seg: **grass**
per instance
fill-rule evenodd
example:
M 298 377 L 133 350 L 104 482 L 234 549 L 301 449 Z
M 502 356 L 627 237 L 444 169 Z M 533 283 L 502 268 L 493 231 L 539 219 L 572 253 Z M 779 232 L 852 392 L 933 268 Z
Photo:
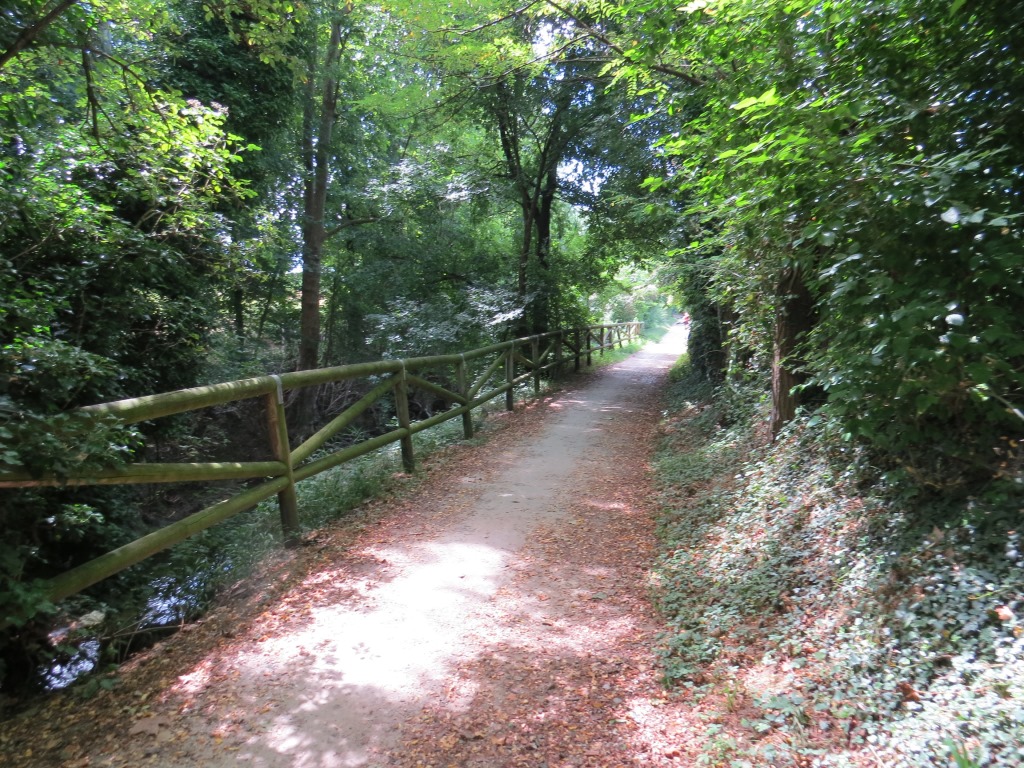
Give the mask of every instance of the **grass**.
M 713 396 L 678 372 L 657 466 L 663 504 L 659 524 L 662 547 L 653 585 L 668 628 L 660 650 L 665 681 L 709 713 L 721 725 L 707 742 L 702 764 L 730 766 L 930 766 L 934 765 L 1015 766 L 1024 763 L 1024 576 L 1020 543 L 1021 497 L 1011 484 L 994 485 L 961 499 L 926 497 L 870 479 L 851 446 L 834 443 L 805 418 L 772 445 L 758 427 L 766 416 L 756 388 L 732 387 Z

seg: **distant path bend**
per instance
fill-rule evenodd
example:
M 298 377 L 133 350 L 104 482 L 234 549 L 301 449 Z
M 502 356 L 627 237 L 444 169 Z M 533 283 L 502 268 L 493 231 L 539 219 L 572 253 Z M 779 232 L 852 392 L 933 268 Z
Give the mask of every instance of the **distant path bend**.
M 87 733 L 63 751 L 64 756 L 87 758 L 83 765 L 254 766 L 261 768 L 376 768 L 386 766 L 635 766 L 659 764 L 658 748 L 644 723 L 660 695 L 650 651 L 657 626 L 647 600 L 646 571 L 654 554 L 647 471 L 668 370 L 685 348 L 685 331 L 677 325 L 662 342 L 580 381 L 569 379 L 565 390 L 542 401 L 516 425 L 452 461 L 343 547 L 319 541 L 308 570 L 275 599 L 253 604 L 263 612 L 221 620 L 221 636 L 157 692 L 134 691 L 131 673 L 102 706 L 132 705 L 119 733 Z M 186 634 L 165 644 L 170 647 L 189 641 Z

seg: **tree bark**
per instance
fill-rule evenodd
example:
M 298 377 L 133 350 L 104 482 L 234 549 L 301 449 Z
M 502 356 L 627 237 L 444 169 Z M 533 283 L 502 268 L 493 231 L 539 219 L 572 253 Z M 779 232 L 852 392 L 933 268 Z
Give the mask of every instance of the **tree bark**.
M 522 240 L 518 259 L 517 290 L 520 299 L 525 298 L 528 286 L 528 280 L 527 276 L 535 222 L 535 205 L 528 192 L 522 192 L 520 204 L 522 215 Z
M 300 307 L 300 334 L 297 370 L 315 369 L 319 363 L 321 327 L 321 269 L 324 243 L 326 239 L 325 214 L 329 179 L 330 149 L 333 130 L 337 117 L 338 89 L 337 69 L 342 46 L 343 15 L 339 12 L 331 20 L 329 41 L 324 55 L 322 83 L 319 94 L 319 115 L 317 115 L 316 71 L 318 58 L 315 43 L 311 54 L 303 118 L 302 153 L 305 176 L 303 189 L 302 254 L 303 262 Z M 301 435 L 314 420 L 315 388 L 301 389 L 296 406 L 295 428 Z
M 245 330 L 244 303 L 245 293 L 242 287 L 236 286 L 231 289 L 231 302 L 234 321 L 234 331 L 237 339 L 243 339 Z
M 783 427 L 794 418 L 800 402 L 800 395 L 793 390 L 807 379 L 801 370 L 803 362 L 798 355 L 799 345 L 814 326 L 816 321 L 814 301 L 805 283 L 802 271 L 797 267 L 786 267 L 781 275 L 776 292 L 778 303 L 774 328 L 772 378 L 771 434 L 773 440 L 778 437 Z
M 566 144 L 562 123 L 568 106 L 568 101 L 561 102 L 549 117 L 547 129 L 533 162 L 524 161 L 519 124 L 524 117 L 518 113 L 514 103 L 515 92 L 504 79 L 492 85 L 493 99 L 489 106 L 496 123 L 509 177 L 512 181 L 518 194 L 522 216 L 521 241 L 517 265 L 517 291 L 520 298 L 525 299 L 528 289 L 528 271 L 531 258 L 535 258 L 542 268 L 547 269 L 550 263 L 552 210 L 558 189 L 557 168 Z M 546 317 L 534 317 L 532 321 L 524 317 L 521 331 L 545 331 Z M 539 140 L 533 128 L 529 128 L 529 133 Z M 539 312 L 546 315 L 546 307 L 542 306 Z
M 22 31 L 11 45 L 0 54 L 0 69 L 17 56 L 20 52 L 32 44 L 46 28 L 52 24 L 72 6 L 76 4 L 79 0 L 64 0 L 39 20 Z
M 319 121 L 314 121 L 312 113 L 314 105 L 307 103 L 303 137 L 304 165 L 307 176 L 304 183 L 303 248 L 303 267 L 301 301 L 300 340 L 298 370 L 312 369 L 318 366 L 321 327 L 320 308 L 320 285 L 323 245 L 326 239 L 325 215 L 329 176 L 330 147 L 333 130 L 337 117 L 338 83 L 335 71 L 340 57 L 342 20 L 339 16 L 332 20 L 329 45 L 325 53 L 324 68 L 325 72 L 320 97 Z
M 537 238 L 536 247 L 536 253 L 539 264 L 545 269 L 549 268 L 549 258 L 551 250 L 551 228 L 553 205 L 558 188 L 558 179 L 556 167 L 550 167 L 547 172 L 545 182 L 539 193 L 539 202 L 536 219 Z

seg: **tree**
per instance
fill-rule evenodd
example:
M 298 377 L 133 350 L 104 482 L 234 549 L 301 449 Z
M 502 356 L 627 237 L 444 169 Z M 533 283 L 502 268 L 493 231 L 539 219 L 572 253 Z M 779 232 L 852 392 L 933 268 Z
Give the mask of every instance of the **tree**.
M 1021 174 L 1010 159 L 1020 153 L 1019 138 L 1006 121 L 1023 93 L 1011 41 L 1020 28 L 1011 8 L 971 7 L 920 0 L 894 0 L 864 9 L 837 3 L 692 3 L 678 13 L 629 2 L 571 5 L 568 16 L 594 18 L 592 32 L 616 58 L 611 66 L 620 86 L 641 87 L 657 93 L 663 108 L 682 117 L 660 146 L 677 161 L 677 171 L 662 179 L 690 197 L 690 214 L 706 234 L 694 248 L 712 257 L 708 292 L 738 316 L 734 332 L 761 357 L 776 360 L 776 430 L 793 411 L 792 383 L 802 378 L 825 391 L 827 411 L 849 437 L 863 439 L 924 482 L 954 482 L 988 475 L 994 445 L 1018 428 L 1022 362 L 1018 316 L 1019 282 L 1004 279 L 1016 262 Z
M 3 325 L 4 352 L 9 365 L 18 366 L 17 388 L 46 400 L 45 389 L 63 378 L 45 366 L 67 363 L 70 351 L 96 356 L 96 364 L 110 372 L 106 385 L 95 381 L 85 388 L 95 398 L 150 390 L 156 382 L 169 387 L 189 385 L 201 357 L 202 336 L 210 321 L 204 296 L 216 274 L 219 254 L 214 244 L 223 223 L 214 211 L 219 198 L 245 193 L 230 173 L 238 149 L 223 128 L 225 112 L 152 85 L 147 36 L 169 22 L 164 14 L 125 6 L 134 23 L 121 25 L 103 9 L 63 3 L 64 15 L 47 15 L 48 25 L 26 19 L 16 40 L 30 43 L 10 45 L 0 77 L 3 92 L 21 94 L 0 104 L 0 122 L 7 138 L 0 156 L 5 183 L 0 193 L 6 304 Z M 83 403 L 81 395 L 52 397 L 54 408 Z M 37 365 L 20 362 L 37 357 L 50 363 Z
M 0 176 L 0 465 L 56 474 L 121 463 L 144 450 L 132 432 L 69 412 L 74 406 L 193 385 L 202 366 L 223 253 L 219 245 L 226 229 L 217 208 L 225 197 L 246 195 L 245 186 L 231 174 L 240 148 L 224 128 L 224 108 L 187 98 L 160 83 L 153 41 L 174 25 L 166 8 L 144 3 L 61 3 L 39 12 L 36 4 L 16 3 L 0 24 Z M 4 535 L 0 550 L 0 617 L 14 627 L 0 635 L 0 656 L 24 643 L 11 637 L 45 607 L 34 582 L 109 549 L 137 526 L 134 515 L 106 490 L 5 492 L 0 514 Z
M 560 200 L 576 205 L 588 198 L 589 173 L 598 173 L 593 150 L 597 131 L 609 131 L 602 138 L 623 127 L 614 117 L 615 106 L 601 80 L 602 61 L 595 57 L 594 47 L 578 37 L 562 40 L 555 20 L 534 8 L 518 9 L 490 20 L 459 20 L 462 30 L 454 41 L 443 35 L 427 54 L 452 98 L 478 111 L 477 116 L 493 135 L 498 155 L 491 174 L 492 184 L 505 186 L 518 211 L 517 255 L 513 267 L 517 293 L 528 310 L 519 332 L 546 331 L 555 319 L 565 286 L 553 273 L 554 245 L 552 230 Z
M 281 190 L 296 173 L 293 143 L 299 94 L 298 81 L 287 58 L 268 56 L 266 45 L 255 45 L 235 15 L 222 16 L 204 12 L 203 4 L 189 1 L 177 9 L 180 27 L 164 29 L 164 36 L 153 41 L 161 54 L 156 62 L 162 87 L 174 89 L 201 103 L 224 105 L 224 130 L 238 137 L 247 150 L 232 169 L 236 177 L 246 180 L 251 197 L 224 196 L 216 206 L 229 233 L 219 295 L 222 315 L 232 328 L 239 353 L 247 342 L 262 336 L 270 309 L 286 300 L 286 278 L 293 262 L 288 230 L 281 222 Z M 295 48 L 294 42 L 286 38 L 279 43 L 285 51 Z M 287 16 L 278 21 L 290 24 Z
M 339 93 L 338 67 L 343 45 L 343 32 L 347 14 L 351 13 L 350 6 L 329 8 L 328 38 L 321 57 L 317 38 L 321 31 L 314 26 L 311 31 L 312 39 L 307 42 L 308 54 L 302 123 L 301 150 L 303 172 L 302 241 L 302 288 L 298 369 L 308 369 L 318 367 L 321 329 L 320 300 L 321 269 L 324 243 L 327 237 L 325 218 L 332 152 L 332 136 L 337 116 Z M 304 421 L 311 421 L 310 414 Z

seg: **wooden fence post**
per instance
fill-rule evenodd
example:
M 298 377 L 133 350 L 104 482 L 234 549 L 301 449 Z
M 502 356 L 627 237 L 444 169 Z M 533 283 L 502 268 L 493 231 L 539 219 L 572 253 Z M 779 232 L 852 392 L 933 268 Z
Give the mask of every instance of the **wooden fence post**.
M 401 371 L 396 375 L 394 388 L 396 407 L 396 413 L 400 428 L 409 431 L 411 426 L 408 398 L 408 387 L 406 379 L 406 369 L 403 361 Z M 403 466 L 406 472 L 412 472 L 416 469 L 411 431 L 404 436 L 400 438 L 400 442 Z
M 459 394 L 469 399 L 469 389 L 467 365 L 464 355 L 460 355 L 460 360 L 457 365 L 457 385 Z M 471 439 L 474 435 L 472 412 L 467 410 L 462 416 L 462 420 L 464 433 L 464 439 Z
M 515 377 L 515 342 L 507 350 L 505 365 L 506 371 L 506 383 L 510 386 L 506 392 L 506 410 L 510 412 L 514 410 L 514 397 L 513 384 Z
M 564 346 L 570 343 L 563 331 L 530 338 L 534 357 L 534 370 L 516 376 L 516 358 L 527 359 L 521 354 L 525 339 L 497 343 L 468 353 L 473 361 L 486 357 L 490 361 L 479 373 L 476 382 L 469 382 L 470 368 L 465 354 L 415 358 L 410 364 L 414 373 L 428 366 L 456 365 L 458 394 L 407 372 L 405 361 L 391 360 L 303 371 L 215 384 L 84 407 L 81 413 L 117 416 L 123 423 L 131 424 L 251 398 L 265 398 L 268 441 L 274 460 L 258 462 L 142 463 L 63 478 L 53 476 L 35 477 L 25 470 L 0 472 L 0 487 L 35 487 L 59 485 L 115 484 L 261 478 L 265 481 L 51 579 L 45 589 L 49 600 L 58 601 L 173 545 L 277 495 L 283 536 L 288 546 L 298 542 L 300 525 L 295 483 L 399 440 L 405 470 L 415 471 L 412 434 L 461 414 L 467 439 L 474 433 L 469 403 L 490 401 L 505 390 L 507 410 L 514 411 L 514 385 L 540 373 L 539 342 L 552 337 L 556 375 L 564 370 Z M 283 390 L 368 376 L 382 377 L 366 395 L 292 451 L 290 443 Z M 381 397 L 386 397 L 388 389 L 394 391 L 399 428 L 310 462 L 306 460 Z M 590 367 L 596 342 L 599 350 L 641 335 L 642 322 L 575 328 L 575 368 L 579 371 L 584 353 Z M 413 424 L 409 415 L 409 386 L 419 387 L 464 405 Z M 506 386 L 497 385 L 483 394 L 482 390 L 499 372 L 504 362 Z
M 533 378 L 534 394 L 537 395 L 540 393 L 541 383 L 540 358 L 540 341 L 536 335 L 531 338 L 531 353 L 533 364 Z
M 290 446 L 285 412 L 283 386 L 279 376 L 273 374 L 272 378 L 277 382 L 277 390 L 266 396 L 270 445 L 274 457 L 286 465 L 285 477 L 288 482 L 287 486 L 278 493 L 278 499 L 283 536 L 286 544 L 291 545 L 297 543 L 299 530 L 298 509 Z

